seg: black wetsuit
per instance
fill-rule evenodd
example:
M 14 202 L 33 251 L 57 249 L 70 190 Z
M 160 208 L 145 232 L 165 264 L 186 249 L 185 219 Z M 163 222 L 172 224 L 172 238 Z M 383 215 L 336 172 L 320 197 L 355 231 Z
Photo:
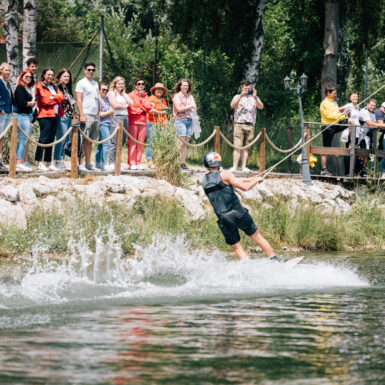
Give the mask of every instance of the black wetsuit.
M 218 217 L 218 225 L 224 236 L 227 244 L 232 245 L 240 241 L 238 229 L 242 230 L 249 236 L 255 233 L 257 227 L 247 210 L 243 207 L 241 205 L 232 185 L 226 185 L 220 177 L 221 171 L 215 171 L 207 174 L 203 177 L 202 182 L 203 188 Z

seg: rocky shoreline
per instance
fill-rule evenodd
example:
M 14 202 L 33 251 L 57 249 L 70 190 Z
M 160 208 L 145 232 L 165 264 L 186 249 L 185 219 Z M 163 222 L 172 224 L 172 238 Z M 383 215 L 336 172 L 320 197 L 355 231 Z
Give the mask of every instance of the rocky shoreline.
M 188 187 L 183 188 L 174 186 L 165 181 L 145 176 L 94 176 L 77 179 L 64 178 L 53 179 L 43 176 L 24 179 L 13 179 L 6 177 L 0 178 L 0 220 L 3 225 L 26 229 L 28 215 L 37 208 L 41 208 L 45 211 L 56 210 L 60 212 L 67 204 L 76 205 L 77 201 L 81 200 L 94 204 L 102 205 L 109 202 L 114 202 L 131 207 L 135 204 L 136 199 L 140 197 L 162 197 L 178 199 L 186 209 L 186 216 L 193 220 L 204 218 L 210 208 L 206 197 L 200 184 L 202 174 L 194 173 L 188 180 Z M 351 210 L 351 205 L 355 199 L 355 193 L 337 185 L 315 181 L 313 186 L 305 186 L 300 179 L 286 179 L 267 179 L 247 192 L 237 191 L 246 205 L 248 200 L 257 201 L 268 207 L 275 200 L 285 201 L 290 209 L 294 209 L 300 205 L 312 204 L 319 207 L 322 212 L 338 215 Z

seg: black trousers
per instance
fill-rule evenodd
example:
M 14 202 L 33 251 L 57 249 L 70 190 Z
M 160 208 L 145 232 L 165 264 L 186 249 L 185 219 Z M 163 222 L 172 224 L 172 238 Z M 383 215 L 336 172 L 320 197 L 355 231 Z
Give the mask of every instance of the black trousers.
M 39 143 L 48 144 L 54 142 L 59 120 L 57 115 L 54 117 L 40 118 L 38 120 L 40 127 L 40 132 Z M 43 159 L 44 154 L 44 161 L 48 163 L 52 161 L 52 153 L 53 147 L 42 147 L 38 146 L 36 150 L 35 161 L 41 162 Z

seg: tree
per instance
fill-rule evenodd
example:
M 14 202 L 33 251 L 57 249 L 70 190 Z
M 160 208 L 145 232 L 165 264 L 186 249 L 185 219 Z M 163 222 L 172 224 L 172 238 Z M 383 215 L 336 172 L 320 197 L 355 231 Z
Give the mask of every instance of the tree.
M 246 65 L 244 78 L 249 80 L 256 86 L 258 80 L 259 72 L 262 56 L 262 52 L 264 40 L 264 15 L 266 7 L 268 0 L 253 0 L 253 7 L 255 7 L 255 24 L 253 36 L 253 48 L 252 53 L 250 57 L 250 61 Z
M 12 85 L 15 85 L 18 77 L 20 73 L 20 59 L 18 41 L 18 32 L 19 22 L 17 10 L 18 2 L 14 0 L 2 0 L 1 5 L 2 10 L 4 14 L 4 36 L 6 44 L 7 58 L 8 63 L 11 65 L 11 72 L 10 81 Z
M 24 0 L 24 4 L 23 6 L 24 10 L 23 31 L 23 68 L 26 68 L 26 63 L 29 58 L 37 56 L 36 45 L 37 14 L 36 9 L 36 0 Z
M 339 30 L 339 0 L 325 0 L 325 22 L 324 47 L 324 57 L 321 77 L 322 95 L 324 95 L 324 90 L 328 84 L 336 86 L 337 82 L 337 64 L 338 52 Z

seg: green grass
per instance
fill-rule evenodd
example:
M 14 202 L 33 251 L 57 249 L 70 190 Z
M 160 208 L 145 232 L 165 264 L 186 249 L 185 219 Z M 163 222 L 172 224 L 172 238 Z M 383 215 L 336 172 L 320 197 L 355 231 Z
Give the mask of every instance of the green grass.
M 138 199 L 134 206 L 130 209 L 123 205 L 107 204 L 102 207 L 79 201 L 76 207 L 68 205 L 60 215 L 56 210 L 46 211 L 38 208 L 28 217 L 27 230 L 21 230 L 11 227 L 0 226 L 0 257 L 15 256 L 30 253 L 33 248 L 43 249 L 48 253 L 62 254 L 68 252 L 70 240 L 86 240 L 91 248 L 95 248 L 95 235 L 107 239 L 111 227 L 122 246 L 123 253 L 129 255 L 133 253 L 135 244 L 151 244 L 153 235 L 158 234 L 175 236 L 183 232 L 193 248 L 217 248 L 231 253 L 231 248 L 226 245 L 216 223 L 216 218 L 211 209 L 204 220 L 189 220 L 186 216 L 186 211 L 179 201 L 173 198 L 167 199 L 160 197 L 154 198 L 144 197 Z M 299 207 L 293 211 L 288 210 L 286 202 L 278 200 L 270 203 L 269 207 L 251 201 L 247 202 L 252 214 L 262 233 L 277 251 L 286 247 L 300 247 L 309 251 L 342 251 L 351 248 L 381 248 L 385 243 L 385 204 L 384 193 L 361 195 L 354 204 L 351 211 L 340 216 L 323 213 L 315 207 Z M 242 234 L 243 243 L 249 252 L 255 249 L 253 242 Z

